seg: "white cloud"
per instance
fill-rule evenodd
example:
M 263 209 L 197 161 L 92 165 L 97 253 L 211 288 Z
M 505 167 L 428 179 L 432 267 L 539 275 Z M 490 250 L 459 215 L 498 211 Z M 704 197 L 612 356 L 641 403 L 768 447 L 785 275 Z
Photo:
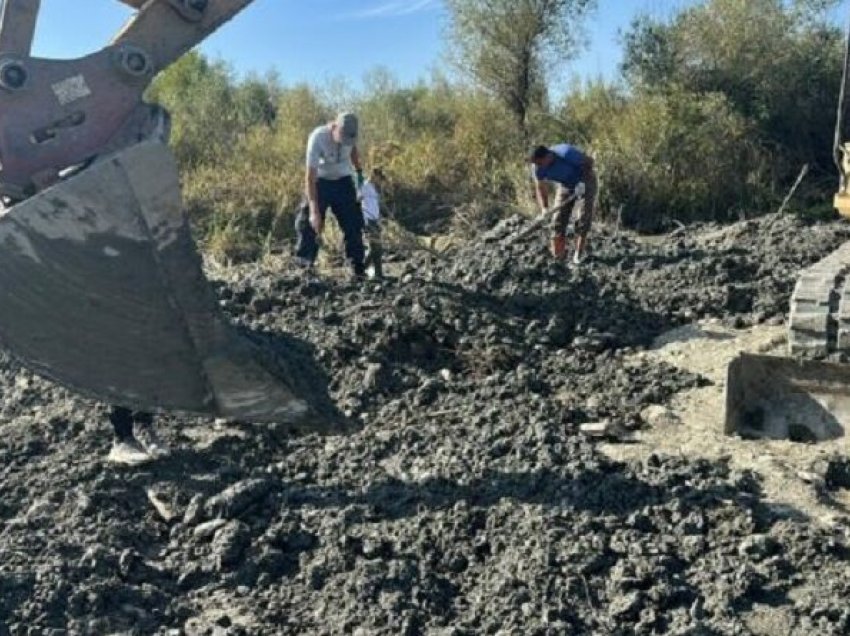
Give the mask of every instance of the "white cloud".
M 386 18 L 404 16 L 423 11 L 435 8 L 440 4 L 440 0 L 386 0 L 383 2 L 358 11 L 346 14 L 342 17 L 353 19 Z

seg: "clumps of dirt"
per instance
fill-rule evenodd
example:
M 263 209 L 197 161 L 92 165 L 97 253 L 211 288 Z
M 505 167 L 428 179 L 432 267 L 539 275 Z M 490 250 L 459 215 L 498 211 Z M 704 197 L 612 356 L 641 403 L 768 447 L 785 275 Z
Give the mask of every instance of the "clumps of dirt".
M 517 216 L 502 222 L 483 239 L 460 249 L 451 268 L 452 276 L 470 288 L 486 290 L 508 303 L 528 301 L 529 308 L 548 307 L 547 300 L 576 318 L 590 319 L 604 331 L 621 331 L 619 305 L 633 314 L 625 329 L 631 338 L 674 325 L 707 318 L 724 318 L 744 327 L 784 316 L 798 271 L 819 259 L 850 238 L 850 229 L 839 224 L 808 223 L 792 215 L 766 217 L 729 226 L 703 225 L 685 228 L 667 237 L 649 241 L 610 231 L 600 231 L 594 241 L 594 266 L 566 270 L 551 264 L 538 232 L 528 232 L 529 221 Z M 577 305 L 579 314 L 571 311 Z
M 343 437 L 292 436 L 283 428 L 163 418 L 158 427 L 176 449 L 172 457 L 140 470 L 117 470 L 104 465 L 109 436 L 102 406 L 81 400 L 22 371 L 9 361 L 0 361 L 0 554 L 0 635 L 40 633 L 241 634 L 770 634 L 770 625 L 783 624 L 794 634 L 842 634 L 850 630 L 846 599 L 850 578 L 850 552 L 844 530 L 829 532 L 785 517 L 763 502 L 757 474 L 732 469 L 727 462 L 654 457 L 642 462 L 618 463 L 605 458 L 579 431 L 581 423 L 612 419 L 626 429 L 642 426 L 641 412 L 706 379 L 632 354 L 669 327 L 705 315 L 755 323 L 781 314 L 796 272 L 850 236 L 840 224 L 811 225 L 783 216 L 726 229 L 704 228 L 650 244 L 628 235 L 599 232 L 592 261 L 578 269 L 549 261 L 544 232 L 515 217 L 445 260 L 411 255 L 393 280 L 363 285 L 327 279 L 309 282 L 281 268 L 240 267 L 223 273 L 217 287 L 223 308 L 258 342 L 281 357 L 323 414 L 359 422 L 363 429 Z

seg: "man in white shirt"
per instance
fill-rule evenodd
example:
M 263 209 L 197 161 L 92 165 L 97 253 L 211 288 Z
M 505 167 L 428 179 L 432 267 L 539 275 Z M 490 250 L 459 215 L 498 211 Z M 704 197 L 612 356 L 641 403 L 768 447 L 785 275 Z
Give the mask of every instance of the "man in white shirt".
M 344 236 L 345 252 L 355 278 L 361 278 L 365 275 L 363 236 L 363 218 L 359 209 L 354 181 L 355 171 L 359 186 L 362 182 L 362 169 L 358 150 L 356 144 L 359 127 L 357 117 L 351 113 L 341 113 L 334 121 L 315 129 L 308 138 L 306 158 L 305 193 L 309 210 L 309 219 L 303 219 L 297 225 L 299 234 L 296 255 L 301 265 L 312 266 L 318 254 L 319 246 L 317 238 L 322 233 L 327 209 L 330 208 L 336 217 Z
M 381 237 L 382 231 L 381 225 L 380 196 L 380 191 L 385 181 L 383 171 L 379 168 L 375 168 L 371 173 L 369 178 L 363 184 L 361 188 L 361 204 L 365 226 L 364 230 L 368 245 L 368 250 L 364 266 L 373 268 L 373 274 L 376 279 L 383 278 L 382 265 L 382 241 Z

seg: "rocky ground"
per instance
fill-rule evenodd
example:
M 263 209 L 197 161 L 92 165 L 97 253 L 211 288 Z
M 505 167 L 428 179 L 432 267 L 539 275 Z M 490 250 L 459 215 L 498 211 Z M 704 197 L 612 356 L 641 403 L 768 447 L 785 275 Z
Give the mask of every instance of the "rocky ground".
M 339 437 L 293 436 L 284 428 L 163 417 L 159 429 L 175 449 L 171 457 L 141 469 L 115 469 L 104 462 L 110 443 L 105 407 L 71 395 L 3 359 L 0 372 L 0 635 L 131 634 L 425 634 L 436 636 L 471 634 L 850 634 L 850 524 L 839 520 L 827 526 L 811 522 L 804 514 L 767 505 L 759 473 L 722 458 L 703 459 L 653 454 L 619 463 L 601 452 L 597 441 L 579 432 L 582 424 L 606 420 L 625 432 L 646 427 L 645 410 L 714 380 L 638 353 L 668 329 L 708 318 L 734 328 L 781 323 L 796 272 L 850 238 L 850 228 L 840 223 L 814 224 L 782 217 L 719 227 L 690 228 L 655 242 L 600 230 L 593 261 L 577 269 L 548 260 L 543 233 L 519 217 L 504 222 L 483 238 L 443 256 L 399 255 L 392 281 L 355 285 L 331 277 L 306 282 L 284 267 L 245 267 L 215 273 L 223 309 L 265 346 L 289 357 L 291 371 L 320 416 L 357 423 L 359 431 Z M 826 462 L 830 489 L 850 485 L 844 462 Z

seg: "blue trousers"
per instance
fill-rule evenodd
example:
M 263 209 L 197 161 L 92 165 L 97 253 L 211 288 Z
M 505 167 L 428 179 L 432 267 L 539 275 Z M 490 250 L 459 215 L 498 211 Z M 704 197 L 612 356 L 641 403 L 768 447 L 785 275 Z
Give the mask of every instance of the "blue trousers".
M 364 267 L 365 251 L 363 241 L 363 218 L 352 179 L 348 176 L 337 180 L 317 179 L 318 209 L 324 221 L 328 207 L 330 208 L 342 230 L 346 257 L 356 274 L 363 273 Z M 313 264 L 318 256 L 319 248 L 316 234 L 310 222 L 309 206 L 304 204 L 296 216 L 295 227 L 297 234 L 296 255 L 304 264 Z

